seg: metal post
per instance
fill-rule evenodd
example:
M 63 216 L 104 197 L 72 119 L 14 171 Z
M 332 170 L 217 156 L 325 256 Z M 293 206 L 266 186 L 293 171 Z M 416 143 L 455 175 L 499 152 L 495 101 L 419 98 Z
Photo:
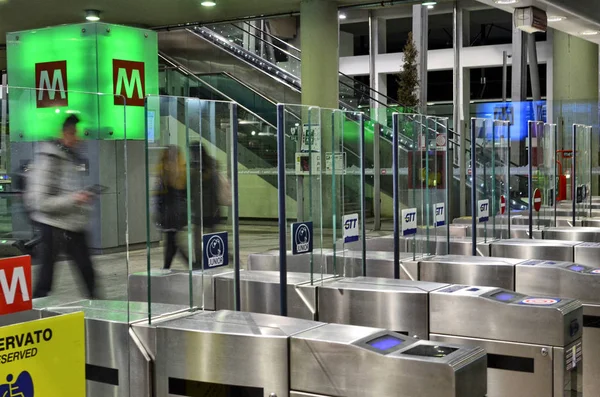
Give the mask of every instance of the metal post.
M 450 218 L 449 211 L 450 205 L 451 189 L 450 187 L 453 180 L 453 169 L 452 154 L 454 150 L 454 145 L 448 138 L 447 140 L 445 157 L 446 155 L 445 164 L 445 182 L 446 186 L 445 197 L 445 201 L 446 205 L 445 212 L 446 237 L 446 246 L 447 244 L 446 252 L 450 254 Z M 449 120 L 445 119 L 445 129 L 447 138 L 451 134 L 448 133 L 448 121 Z
M 528 186 L 529 208 L 529 238 L 533 240 L 533 207 L 534 203 L 533 194 L 533 174 L 532 176 L 533 168 L 533 148 L 532 144 L 533 140 L 532 138 L 534 129 L 537 125 L 537 121 L 531 121 L 531 119 L 528 123 L 528 147 L 529 145 L 528 154 Z
M 374 123 L 374 136 L 373 153 L 374 165 L 373 169 L 374 183 L 373 201 L 374 215 L 374 230 L 379 231 L 381 228 L 381 175 L 380 152 L 380 145 L 381 125 L 378 123 Z
M 507 102 L 507 95 L 508 73 L 508 55 L 507 51 L 503 51 L 503 63 L 502 84 L 502 100 L 503 102 Z
M 591 159 L 593 148 L 593 137 L 592 139 L 593 133 L 593 126 L 589 125 L 591 126 L 586 127 L 590 130 L 588 131 L 589 141 L 589 145 L 590 157 L 588 162 L 589 162 L 589 197 L 589 212 L 588 217 L 592 217 L 592 182 L 592 170 L 593 172 L 592 157 Z
M 477 181 L 476 176 L 477 172 L 476 161 L 476 119 L 472 117 L 471 122 L 471 166 L 471 194 L 472 230 L 471 232 L 472 236 L 472 255 L 476 257 L 477 251 Z
M 460 120 L 464 120 L 463 109 L 465 92 L 463 89 L 464 84 L 463 77 L 463 70 L 461 64 L 461 53 L 463 46 L 464 34 L 463 11 L 459 6 L 458 1 L 455 1 L 453 11 L 453 37 L 454 59 L 453 77 L 454 81 L 453 106 L 453 122 L 454 134 L 458 134 L 459 146 L 458 144 L 459 156 L 459 169 L 461 173 L 459 179 L 458 195 L 450 196 L 458 198 L 459 203 L 458 205 L 460 217 L 466 215 L 466 177 L 465 173 L 466 167 L 466 137 L 465 124 Z M 451 158 L 451 166 L 447 171 L 450 175 L 448 188 L 452 190 L 453 174 L 453 163 Z M 456 137 L 448 135 L 448 141 L 457 141 Z M 451 207 L 450 202 L 448 202 L 449 210 Z M 457 149 L 455 146 L 453 152 Z
M 279 245 L 280 267 L 280 314 L 287 317 L 287 260 L 286 237 L 286 194 L 285 143 L 284 104 L 277 104 L 277 131 L 278 185 L 278 205 Z
M 511 232 L 511 211 L 510 200 L 511 202 L 510 193 L 510 178 L 511 160 L 510 162 L 512 149 L 511 140 L 511 125 L 509 121 L 504 122 L 507 126 L 508 162 L 506 165 L 507 169 L 507 180 L 506 185 L 507 195 L 506 199 L 507 201 L 506 205 L 507 209 L 506 208 L 507 216 L 507 225 L 508 237 L 510 240 Z
M 234 263 L 234 287 L 235 311 L 241 311 L 240 294 L 240 276 L 239 233 L 239 201 L 238 178 L 238 111 L 236 102 L 231 104 L 231 145 L 232 150 L 231 161 L 231 181 L 233 198 L 232 202 L 233 212 L 233 233 L 234 251 L 233 255 Z
M 0 169 L 7 170 L 8 168 L 8 162 L 7 157 L 8 153 L 7 148 L 7 141 L 8 137 L 7 132 L 7 106 L 8 102 L 7 93 L 7 74 L 2 74 L 2 77 L 0 91 L 1 106 L 0 115 L 0 158 L 1 162 L 0 165 Z
M 393 226 L 394 234 L 393 232 L 394 242 L 394 279 L 400 279 L 399 248 L 400 241 L 399 237 L 400 229 L 400 221 L 399 190 L 399 155 L 398 150 L 399 144 L 398 140 L 399 134 L 399 113 L 393 113 L 392 118 L 392 129 L 393 133 L 392 142 L 392 158 L 393 190 Z
M 572 216 L 573 226 L 575 226 L 576 218 L 576 202 L 577 188 L 576 184 L 577 180 L 576 174 L 577 152 L 576 139 L 577 125 L 573 123 L 572 138 L 572 150 L 573 150 L 571 179 L 572 201 Z
M 360 197 L 361 227 L 362 249 L 362 264 L 363 276 L 366 276 L 366 224 L 365 197 L 365 131 L 364 114 L 360 112 L 359 117 L 360 128 L 359 126 L 360 135 L 359 139 L 360 143 L 360 153 L 359 151 L 360 159 Z

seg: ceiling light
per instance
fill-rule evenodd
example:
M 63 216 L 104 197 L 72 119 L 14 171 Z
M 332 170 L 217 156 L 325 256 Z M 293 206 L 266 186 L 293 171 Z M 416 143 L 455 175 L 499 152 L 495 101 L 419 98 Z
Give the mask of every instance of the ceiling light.
M 518 0 L 494 0 L 495 3 L 501 5 L 505 5 L 518 3 L 520 1 Z
M 85 11 L 86 15 L 86 20 L 94 22 L 100 20 L 100 11 L 96 10 L 87 10 Z
M 214 0 L 203 0 L 201 3 L 202 6 L 207 7 L 212 7 L 216 6 L 216 1 Z
M 435 1 L 429 1 L 427 2 L 423 2 L 422 4 L 423 6 L 427 6 L 428 8 L 432 8 L 438 3 Z
M 548 22 L 557 22 L 562 21 L 568 18 L 564 17 L 565 16 L 549 16 L 547 19 Z
M 433 9 L 434 7 L 434 5 L 428 5 L 427 8 L 429 9 Z
M 347 16 L 346 14 L 342 12 L 342 13 L 339 14 L 339 18 L 340 20 L 344 20 L 348 17 Z
M 600 32 L 596 30 L 590 30 L 588 31 L 584 31 L 580 33 L 581 35 L 586 36 L 593 36 L 599 34 Z

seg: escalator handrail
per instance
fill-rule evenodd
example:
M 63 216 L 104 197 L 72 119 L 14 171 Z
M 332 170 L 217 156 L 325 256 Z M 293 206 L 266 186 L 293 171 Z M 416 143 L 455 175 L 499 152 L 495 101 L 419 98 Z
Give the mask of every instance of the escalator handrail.
M 392 108 L 389 105 L 378 100 L 377 97 L 383 97 L 390 101 L 394 102 L 396 100 L 388 96 L 377 91 L 369 86 L 350 76 L 338 71 L 339 75 L 348 79 L 362 87 L 364 87 L 369 93 L 368 95 L 370 100 L 382 105 L 387 108 Z M 252 36 L 258 40 L 273 48 L 286 54 L 301 63 L 301 58 L 281 48 L 276 46 L 272 43 L 265 40 L 259 36 L 241 27 L 234 23 L 231 23 L 234 27 Z M 259 28 L 253 27 L 251 28 L 257 30 L 264 34 L 293 49 L 301 54 L 301 50 L 288 44 L 284 41 Z M 340 80 L 339 83 L 350 88 L 354 91 L 358 90 L 350 85 Z M 213 25 L 207 29 L 212 30 L 212 27 L 218 25 Z M 243 22 L 247 25 L 251 25 L 247 22 Z M 406 108 L 408 108 L 402 105 L 397 105 Z
M 254 34 L 239 26 L 234 23 L 231 23 L 234 27 L 252 36 L 258 40 L 278 50 L 291 57 L 301 63 L 301 58 L 277 46 L 272 43 L 265 40 L 259 36 Z M 281 42 L 287 45 L 286 41 L 281 40 L 258 28 L 253 28 L 258 30 L 271 37 L 276 39 Z M 297 51 L 300 52 L 300 50 Z M 212 25 L 215 26 L 217 25 Z
M 265 59 L 245 49 L 234 43 L 230 42 L 222 36 L 206 27 L 194 27 L 186 29 L 187 32 L 210 42 L 214 45 L 223 49 L 227 48 L 223 45 L 226 41 L 227 44 L 235 48 L 235 50 L 248 54 L 258 62 L 264 64 L 282 74 L 288 76 L 290 81 L 280 78 L 275 74 L 266 72 L 263 68 L 258 67 L 250 62 L 249 60 L 236 54 L 234 50 L 225 50 L 231 55 L 243 62 L 251 64 L 254 67 L 285 85 L 291 88 L 300 91 L 300 79 L 297 77 Z M 203 33 L 213 35 L 221 44 L 221 46 L 203 36 Z
M 302 51 L 298 48 L 273 35 L 272 34 L 261 29 L 253 26 L 248 22 L 243 20 L 243 24 L 252 26 L 252 28 L 260 31 L 271 38 L 276 40 L 276 41 L 280 42 L 295 51 L 299 53 Z
M 167 55 L 159 51 L 158 56 L 165 61 L 169 63 L 177 70 L 184 73 L 187 76 L 204 85 L 208 87 L 212 90 L 221 95 L 229 101 L 234 102 L 238 105 L 238 107 L 244 110 L 264 123 L 274 128 L 277 128 L 260 116 L 256 114 L 247 108 L 243 106 L 236 101 L 220 91 L 197 76 L 182 65 L 172 59 Z

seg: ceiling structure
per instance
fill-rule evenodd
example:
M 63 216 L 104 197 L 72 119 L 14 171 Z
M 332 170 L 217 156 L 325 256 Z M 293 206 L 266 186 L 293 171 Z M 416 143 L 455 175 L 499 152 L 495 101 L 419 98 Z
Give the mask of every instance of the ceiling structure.
M 300 0 L 216 0 L 216 7 L 202 7 L 199 0 L 174 0 L 170 1 L 160 0 L 0 0 L 0 44 L 5 43 L 6 32 L 25 30 L 63 24 L 85 22 L 85 9 L 92 9 L 101 11 L 101 20 L 109 23 L 124 24 L 145 27 L 152 27 L 192 22 L 213 22 L 255 16 L 281 14 L 298 12 L 300 8 Z M 378 2 L 374 0 L 323 0 L 327 1 L 336 1 L 340 7 Z M 397 0 L 398 3 L 410 0 Z
M 496 4 L 495 0 L 478 0 L 479 2 L 502 9 L 509 12 L 513 12 L 515 8 L 533 6 L 545 10 L 549 18 L 552 17 L 563 17 L 567 18 L 561 21 L 547 23 L 550 27 L 590 41 L 595 43 L 600 44 L 600 8 L 598 5 L 598 0 L 518 0 L 515 4 L 503 5 Z M 584 32 L 592 32 L 597 31 L 598 33 L 594 35 L 583 35 Z

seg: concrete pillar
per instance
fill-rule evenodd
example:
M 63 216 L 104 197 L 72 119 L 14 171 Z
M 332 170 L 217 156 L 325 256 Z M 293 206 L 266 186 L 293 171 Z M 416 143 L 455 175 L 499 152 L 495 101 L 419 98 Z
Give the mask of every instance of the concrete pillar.
M 339 94 L 339 84 L 338 80 L 339 66 L 338 43 L 338 12 L 336 3 L 328 0 L 302 0 L 301 5 L 301 18 L 300 16 L 302 51 L 301 59 L 302 65 L 301 79 L 302 83 L 302 104 L 330 108 L 338 108 Z
M 300 31 L 302 47 L 301 62 L 302 106 L 316 106 L 327 109 L 339 109 L 339 27 L 337 3 L 327 0 L 302 0 L 300 10 Z M 299 188 L 303 193 L 303 200 L 302 207 L 307 221 L 312 210 L 312 219 L 316 227 L 320 226 L 320 218 L 324 227 L 331 227 L 333 218 L 333 201 L 337 200 L 338 215 L 341 202 L 341 192 L 340 183 L 336 184 L 337 193 L 332 191 L 331 177 L 325 176 L 321 178 L 312 178 L 304 177 Z M 330 110 L 322 111 L 320 123 L 321 127 L 322 156 L 334 149 L 339 150 L 337 142 L 343 132 L 338 129 L 340 123 L 336 123 L 335 141 L 332 141 L 332 114 Z M 308 108 L 303 111 L 303 124 L 308 122 Z M 313 206 L 309 205 L 312 190 Z M 325 246 L 330 245 L 332 241 L 324 241 Z
M 376 59 L 378 54 L 384 54 L 386 51 L 387 43 L 386 36 L 387 32 L 386 25 L 386 19 L 376 18 L 374 11 L 369 11 L 370 43 L 370 51 L 369 55 L 370 63 L 370 84 L 371 88 L 382 95 L 375 95 L 373 103 L 370 105 L 374 108 L 381 107 L 381 103 L 386 104 L 386 98 L 383 96 L 387 95 L 387 86 L 386 75 L 378 72 Z
M 420 107 L 421 113 L 426 113 L 427 109 L 427 75 L 428 67 L 427 63 L 428 45 L 428 11 L 427 7 L 420 4 L 413 5 L 413 37 L 418 53 L 417 60 L 419 81 L 418 94 L 420 102 Z
M 593 126 L 592 159 L 592 167 L 598 166 L 598 152 L 599 148 L 598 139 L 598 102 L 599 94 L 598 90 L 599 78 L 599 49 L 598 45 L 578 37 L 573 36 L 563 32 L 555 30 L 553 34 L 553 66 L 552 71 L 554 104 L 553 109 L 554 117 L 552 121 L 558 123 L 558 135 L 557 144 L 559 148 L 570 148 L 572 123 L 580 123 Z M 592 194 L 598 194 L 598 178 L 593 176 L 592 189 Z M 578 109 L 573 105 L 581 105 Z

